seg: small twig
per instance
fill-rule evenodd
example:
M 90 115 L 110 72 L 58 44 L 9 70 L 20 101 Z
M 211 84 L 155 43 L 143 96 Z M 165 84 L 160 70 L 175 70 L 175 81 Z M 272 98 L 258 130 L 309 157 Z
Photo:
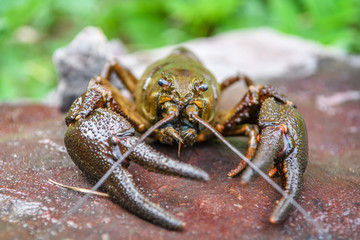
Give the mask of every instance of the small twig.
M 81 188 L 65 185 L 62 184 L 54 181 L 50 179 L 48 179 L 49 182 L 58 186 L 75 191 L 77 192 L 88 193 L 104 197 L 111 197 L 107 194 L 102 192 L 94 191 L 93 191 L 89 189 Z

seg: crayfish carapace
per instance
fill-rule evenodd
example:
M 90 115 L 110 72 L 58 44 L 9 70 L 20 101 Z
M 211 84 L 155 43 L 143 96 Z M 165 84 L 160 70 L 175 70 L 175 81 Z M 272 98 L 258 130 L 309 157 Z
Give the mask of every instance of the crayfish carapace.
M 116 62 L 109 63 L 100 76 L 92 79 L 86 92 L 76 99 L 66 117 L 66 123 L 69 127 L 65 136 L 65 144 L 69 154 L 77 166 L 89 177 L 98 180 L 112 167 L 113 171 L 108 179 L 103 179 L 102 188 L 125 208 L 143 218 L 166 228 L 179 229 L 183 227 L 183 223 L 143 196 L 133 183 L 131 175 L 126 169 L 131 160 L 153 171 L 208 181 L 208 175 L 200 169 L 172 159 L 156 151 L 146 144 L 139 142 L 149 135 L 164 143 L 183 145 L 191 145 L 198 141 L 204 141 L 216 135 L 226 144 L 231 147 L 223 136 L 240 135 L 249 136 L 249 148 L 237 167 L 228 173 L 229 176 L 234 176 L 250 165 L 242 175 L 242 183 L 246 183 L 259 174 L 258 170 L 269 171 L 270 176 L 280 175 L 285 193 L 270 217 L 272 224 L 284 221 L 292 207 L 293 199 L 299 196 L 304 172 L 307 164 L 308 147 L 305 123 L 292 101 L 270 86 L 254 85 L 249 77 L 241 75 L 227 79 L 220 86 L 210 71 L 205 68 L 194 54 L 184 48 L 179 48 L 166 58 L 158 61 L 149 66 L 139 81 L 131 73 Z M 217 106 L 221 93 L 232 84 L 244 79 L 248 87 L 248 91 L 236 106 L 225 114 L 217 114 Z M 136 102 L 127 99 L 108 80 L 114 72 L 133 96 Z M 134 136 L 135 131 L 142 133 L 146 132 L 140 140 Z

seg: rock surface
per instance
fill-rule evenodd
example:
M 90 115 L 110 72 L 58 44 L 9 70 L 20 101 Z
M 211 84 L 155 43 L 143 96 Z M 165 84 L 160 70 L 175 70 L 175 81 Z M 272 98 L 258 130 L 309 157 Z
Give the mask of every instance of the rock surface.
M 129 213 L 116 204 L 105 198 L 94 196 L 89 199 L 81 209 L 67 219 L 65 223 L 57 228 L 55 235 L 51 235 L 50 230 L 70 209 L 81 198 L 82 194 L 63 189 L 48 182 L 49 178 L 67 185 L 89 188 L 91 185 L 71 161 L 64 148 L 63 137 L 66 130 L 64 116 L 58 108 L 39 105 L 23 105 L 17 106 L 0 104 L 0 205 L 0 239 L 214 239 L 315 239 L 319 238 L 314 226 L 297 211 L 292 212 L 284 224 L 273 225 L 268 222 L 268 218 L 279 196 L 264 180 L 259 178 L 245 187 L 240 186 L 239 178 L 227 178 L 226 173 L 236 165 L 238 160 L 229 150 L 216 140 L 211 141 L 183 149 L 180 160 L 197 166 L 210 173 L 211 181 L 203 183 L 148 172 L 136 164 L 131 164 L 129 170 L 134 176 L 135 182 L 148 197 L 187 223 L 186 229 L 181 232 L 164 230 Z M 345 61 L 335 61 L 330 59 L 318 62 L 316 74 L 304 76 L 280 77 L 271 81 L 274 86 L 279 88 L 295 101 L 307 124 L 309 139 L 309 164 L 304 176 L 304 185 L 299 203 L 334 239 L 360 239 L 360 167 L 359 163 L 360 149 L 360 102 L 358 97 L 360 91 L 359 70 Z M 154 143 L 154 147 L 177 159 L 177 149 Z M 228 138 L 242 152 L 246 150 L 247 138 Z M 223 105 L 228 107 L 239 99 L 228 98 Z

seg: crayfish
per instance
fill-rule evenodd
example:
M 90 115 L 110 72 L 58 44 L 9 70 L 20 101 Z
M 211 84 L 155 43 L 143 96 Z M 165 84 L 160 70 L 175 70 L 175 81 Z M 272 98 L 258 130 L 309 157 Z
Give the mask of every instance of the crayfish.
M 120 163 L 103 183 L 102 188 L 126 209 L 142 218 L 169 229 L 180 229 L 184 226 L 182 222 L 148 199 L 137 189 L 127 168 L 130 160 L 152 171 L 205 181 L 209 180 L 208 175 L 200 169 L 165 156 L 145 143 L 140 143 L 134 132 L 150 134 L 155 140 L 172 145 L 177 144 L 179 152 L 182 145 L 189 146 L 198 141 L 204 141 L 215 136 L 219 137 L 224 143 L 228 143 L 223 136 L 240 135 L 249 137 L 249 145 L 244 157 L 234 169 L 229 172 L 228 176 L 233 177 L 243 171 L 241 182 L 246 184 L 259 174 L 258 169 L 269 172 L 269 177 L 280 176 L 285 193 L 270 217 L 270 222 L 277 223 L 284 221 L 292 208 L 293 202 L 300 194 L 302 179 L 307 163 L 308 145 L 305 123 L 293 102 L 270 86 L 255 85 L 249 77 L 240 74 L 226 80 L 219 85 L 212 73 L 206 69 L 195 55 L 185 48 L 177 48 L 168 57 L 150 65 L 139 80 L 129 71 L 116 62 L 111 62 L 105 66 L 101 76 L 95 77 L 90 81 L 87 91 L 74 101 L 66 117 L 67 131 L 65 137 L 65 144 L 68 152 L 75 164 L 90 178 L 98 180 L 121 158 Z M 234 83 L 244 80 L 249 90 L 233 109 L 221 114 L 216 113 L 221 93 Z M 112 73 L 116 74 L 130 93 L 135 101 L 125 97 L 109 80 Z

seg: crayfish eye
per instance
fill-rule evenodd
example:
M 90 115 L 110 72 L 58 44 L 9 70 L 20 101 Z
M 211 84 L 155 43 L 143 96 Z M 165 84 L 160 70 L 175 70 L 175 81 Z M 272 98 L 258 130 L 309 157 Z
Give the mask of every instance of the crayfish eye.
M 158 85 L 162 87 L 164 86 L 165 87 L 169 87 L 171 84 L 172 83 L 168 81 L 163 78 L 160 78 L 158 81 Z
M 197 91 L 204 92 L 208 90 L 208 84 L 201 84 L 199 85 L 195 85 L 195 88 Z
M 165 83 L 166 80 L 162 79 L 164 78 L 160 78 L 158 81 L 158 85 L 162 87 Z
M 205 92 L 206 91 L 208 90 L 208 85 L 206 84 L 201 84 L 203 85 L 199 85 L 201 86 L 199 87 L 201 91 Z

